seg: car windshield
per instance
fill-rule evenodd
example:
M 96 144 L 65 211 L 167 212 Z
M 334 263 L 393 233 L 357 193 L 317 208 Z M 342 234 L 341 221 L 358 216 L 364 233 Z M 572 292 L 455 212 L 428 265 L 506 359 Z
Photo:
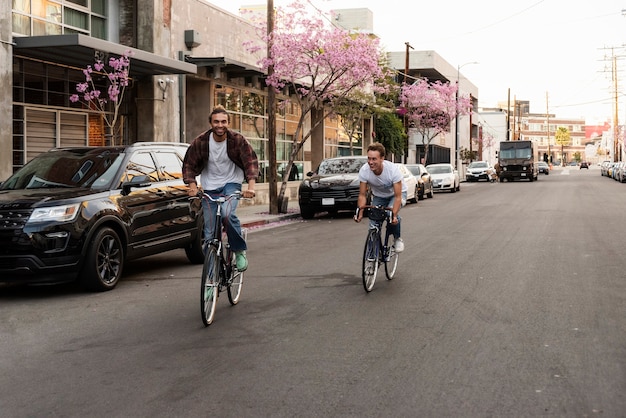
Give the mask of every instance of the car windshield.
M 320 165 L 318 170 L 318 174 L 322 175 L 337 174 L 358 173 L 361 167 L 367 162 L 366 158 L 342 158 L 338 159 L 328 159 L 323 161 Z
M 408 170 L 415 176 L 417 176 L 421 175 L 421 171 L 422 173 L 420 166 L 416 165 L 407 165 Z
M 469 164 L 468 168 L 487 168 L 488 166 L 489 165 L 485 162 L 473 162 Z
M 0 188 L 2 190 L 36 189 L 45 188 L 73 188 L 77 187 L 86 188 L 105 188 L 109 186 L 123 159 L 120 149 L 112 149 L 77 148 L 73 149 L 53 150 L 39 155 L 11 176 Z
M 444 165 L 442 166 L 431 166 L 427 167 L 428 171 L 432 174 L 445 174 L 452 173 L 452 169 L 450 166 Z

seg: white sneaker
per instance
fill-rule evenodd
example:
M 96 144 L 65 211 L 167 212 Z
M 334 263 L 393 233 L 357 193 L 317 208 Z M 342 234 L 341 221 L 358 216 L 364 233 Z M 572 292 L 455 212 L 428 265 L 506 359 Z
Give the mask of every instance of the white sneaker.
M 400 253 L 404 251 L 404 243 L 402 239 L 403 238 L 398 238 L 395 240 L 394 247 L 396 253 Z

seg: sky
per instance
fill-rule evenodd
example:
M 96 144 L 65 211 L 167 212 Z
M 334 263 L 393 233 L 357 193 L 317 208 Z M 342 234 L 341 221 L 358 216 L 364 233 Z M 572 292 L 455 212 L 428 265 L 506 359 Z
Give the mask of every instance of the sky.
M 461 74 L 478 88 L 479 107 L 495 107 L 498 103 L 516 99 L 530 101 L 530 113 L 542 113 L 548 112 L 559 118 L 583 118 L 590 124 L 612 120 L 614 113 L 615 93 L 612 66 L 613 56 L 617 56 L 618 116 L 620 125 L 626 121 L 626 15 L 626 0 L 601 0 L 577 2 L 570 0 L 520 0 L 513 2 L 498 0 L 475 0 L 471 2 L 456 0 L 420 1 L 395 0 L 306 0 L 319 10 L 328 11 L 332 9 L 369 8 L 374 14 L 374 33 L 380 37 L 383 48 L 387 51 L 405 51 L 406 41 L 416 50 L 433 50 L 454 67 L 461 67 Z M 219 7 L 237 15 L 241 5 L 268 4 L 264 1 L 206 0 Z M 274 7 L 287 6 L 291 0 L 274 0 Z

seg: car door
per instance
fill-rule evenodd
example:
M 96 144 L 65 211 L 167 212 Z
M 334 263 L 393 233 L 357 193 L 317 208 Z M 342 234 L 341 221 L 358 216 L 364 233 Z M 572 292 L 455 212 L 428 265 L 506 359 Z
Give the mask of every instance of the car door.
M 168 203 L 166 208 L 167 212 L 166 217 L 168 223 L 163 225 L 164 230 L 162 235 L 168 235 L 171 239 L 184 240 L 188 240 L 192 230 L 196 229 L 196 218 L 190 215 L 189 204 L 188 187 L 184 184 L 183 179 L 182 168 L 184 155 L 179 154 L 176 150 L 168 149 L 157 149 L 152 153 L 157 165 L 161 180 L 160 185 L 160 190 L 165 193 L 165 197 Z
M 120 196 L 118 203 L 123 214 L 128 227 L 130 251 L 149 251 L 151 247 L 158 244 L 167 233 L 171 223 L 170 202 L 170 196 L 167 191 L 167 187 L 162 180 L 152 153 L 149 149 L 141 149 L 133 152 L 129 158 L 122 179 L 122 183 L 130 181 L 137 176 L 146 176 L 150 185 L 145 187 L 134 187 L 125 195 Z

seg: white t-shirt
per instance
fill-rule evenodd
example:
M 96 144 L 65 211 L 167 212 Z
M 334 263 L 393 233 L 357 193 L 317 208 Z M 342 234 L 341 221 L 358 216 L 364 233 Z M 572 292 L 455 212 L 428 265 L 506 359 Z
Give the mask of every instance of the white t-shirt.
M 402 174 L 399 168 L 392 162 L 384 159 L 383 164 L 383 169 L 380 175 L 377 175 L 372 171 L 367 163 L 363 165 L 359 171 L 359 181 L 368 183 L 373 195 L 379 197 L 390 197 L 394 195 L 393 184 L 402 181 L 402 192 L 406 192 L 407 188 Z
M 209 157 L 207 165 L 202 171 L 200 180 L 203 190 L 207 191 L 221 188 L 227 183 L 242 183 L 244 179 L 244 171 L 236 165 L 228 156 L 227 151 L 227 140 L 219 142 L 214 140 L 213 133 L 211 133 L 209 139 Z

